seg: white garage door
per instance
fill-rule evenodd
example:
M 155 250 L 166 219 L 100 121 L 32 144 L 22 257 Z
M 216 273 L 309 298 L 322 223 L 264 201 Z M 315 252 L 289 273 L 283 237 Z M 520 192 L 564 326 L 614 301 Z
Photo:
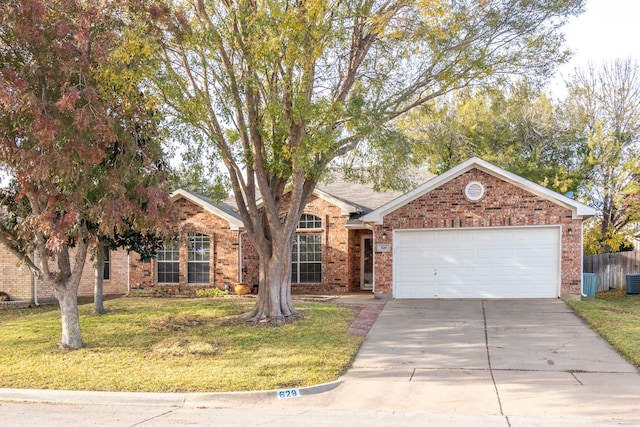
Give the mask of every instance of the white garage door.
M 506 228 L 396 231 L 394 235 L 394 298 L 553 298 L 559 296 L 560 236 L 560 227 L 510 227 Z

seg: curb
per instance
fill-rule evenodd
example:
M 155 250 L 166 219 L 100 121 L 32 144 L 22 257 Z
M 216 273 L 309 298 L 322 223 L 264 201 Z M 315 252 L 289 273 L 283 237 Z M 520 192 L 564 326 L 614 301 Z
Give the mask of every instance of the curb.
M 207 407 L 207 406 L 224 407 L 234 405 L 238 403 L 256 403 L 268 401 L 278 401 L 278 392 L 283 390 L 263 390 L 265 391 L 243 392 L 200 393 L 187 394 L 185 401 L 184 406 L 188 406 Z M 336 380 L 331 382 L 307 387 L 295 388 L 299 392 L 301 397 L 309 396 L 324 393 L 333 390 L 342 384 L 343 380 Z
M 277 400 L 279 390 L 270 390 L 246 392 L 192 393 L 164 393 L 142 392 L 113 392 L 91 391 L 51 390 L 0 388 L 0 402 L 62 404 L 77 405 L 118 406 L 144 406 L 179 407 L 192 406 L 205 407 L 209 406 L 224 407 L 234 405 L 240 402 L 258 402 L 270 400 Z M 301 397 L 323 393 L 337 388 L 343 381 L 337 380 L 332 382 L 297 389 L 300 393 Z

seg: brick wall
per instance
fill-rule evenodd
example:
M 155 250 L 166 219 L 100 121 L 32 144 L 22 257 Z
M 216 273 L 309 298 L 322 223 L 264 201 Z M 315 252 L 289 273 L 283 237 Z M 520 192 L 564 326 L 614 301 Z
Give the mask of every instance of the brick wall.
M 181 225 L 178 238 L 180 246 L 180 268 L 179 283 L 174 285 L 160 284 L 163 288 L 192 289 L 207 287 L 227 288 L 238 282 L 238 270 L 239 232 L 231 229 L 228 222 L 222 218 L 185 199 L 180 199 L 175 202 L 179 213 Z M 187 250 L 188 236 L 196 233 L 208 235 L 210 243 L 210 273 L 208 283 L 187 284 Z M 156 260 L 146 263 L 138 261 L 139 256 L 131 254 L 130 278 L 132 289 L 147 289 L 157 287 Z
M 175 285 L 157 283 L 155 261 L 144 263 L 137 261 L 137 255 L 131 254 L 130 275 L 130 282 L 132 289 L 151 289 L 158 286 L 169 289 L 178 290 L 200 286 L 214 286 L 223 289 L 236 283 L 239 277 L 238 264 L 239 249 L 238 244 L 239 232 L 230 230 L 228 223 L 221 218 L 184 199 L 180 199 L 176 203 L 180 216 L 181 225 L 180 236 L 180 283 Z M 361 244 L 362 234 L 372 235 L 370 230 L 349 230 L 345 227 L 349 218 L 349 214 L 343 214 L 340 208 L 314 195 L 303 212 L 322 218 L 322 229 L 314 230 L 300 230 L 301 233 L 318 233 L 322 235 L 322 279 L 320 283 L 292 283 L 292 293 L 344 293 L 360 289 Z M 210 283 L 197 285 L 187 285 L 186 270 L 186 248 L 187 236 L 192 233 L 201 233 L 209 235 L 212 240 L 212 253 L 211 266 L 216 266 L 215 271 L 212 267 Z M 241 275 L 242 281 L 251 285 L 257 285 L 259 281 L 259 260 L 257 252 L 250 243 L 246 234 L 242 233 L 240 237 L 242 244 L 242 270 Z M 281 214 L 286 214 L 286 195 Z
M 6 292 L 11 298 L 34 300 L 34 280 L 31 272 L 25 265 L 19 265 L 18 259 L 4 245 L 0 245 L 0 291 Z M 125 250 L 111 251 L 111 273 L 110 280 L 104 280 L 103 295 L 119 295 L 127 293 L 127 254 Z M 93 297 L 94 287 L 95 280 L 93 262 L 89 254 L 84 267 L 78 292 L 78 297 Z M 53 288 L 46 285 L 41 281 L 37 282 L 37 297 L 39 302 L 54 300 L 55 296 Z M 74 252 L 72 248 L 70 256 L 73 261 Z
M 122 295 L 128 293 L 128 255 L 126 250 L 120 249 L 116 251 L 110 251 L 110 278 L 103 281 L 103 295 Z M 78 293 L 78 295 L 84 297 L 93 296 L 95 281 L 95 273 L 93 256 L 89 252 L 83 272 Z
M 572 214 L 570 210 L 474 168 L 385 216 L 382 225 L 376 227 L 375 240 L 380 243 L 384 232 L 387 237 L 385 243 L 393 244 L 392 230 L 397 229 L 489 227 L 540 225 L 558 225 L 562 226 L 561 284 L 561 293 L 563 297 L 580 294 L 581 272 L 581 237 L 582 220 L 572 218 Z M 375 293 L 391 295 L 392 291 L 392 251 L 375 254 Z M 481 182 L 485 187 L 485 196 L 477 201 L 468 201 L 464 195 L 464 189 L 471 180 Z M 572 229 L 572 235 L 568 234 L 568 229 Z
M 26 299 L 31 300 L 33 295 L 33 277 L 29 269 L 24 265 L 19 265 L 19 260 L 15 255 L 10 252 L 6 246 L 0 244 L 0 291 L 5 292 L 12 299 Z
M 304 213 L 319 216 L 322 220 L 322 230 L 300 230 L 301 233 L 322 233 L 322 282 L 310 284 L 304 283 L 292 283 L 292 293 L 347 293 L 350 289 L 350 259 L 349 255 L 350 237 L 349 232 L 345 227 L 349 218 L 349 214 L 343 214 L 340 208 L 312 194 L 309 203 L 305 206 Z M 287 206 L 287 198 L 282 205 Z M 283 210 L 283 214 L 287 211 Z
M 116 251 L 110 251 L 111 262 L 110 269 L 110 279 L 103 281 L 103 295 L 125 295 L 128 291 L 128 276 L 127 271 L 128 255 L 126 250 L 120 249 Z M 90 250 L 87 256 L 78 290 L 78 297 L 88 298 L 94 296 L 95 274 L 93 255 Z M 55 300 L 55 294 L 53 288 L 46 285 L 40 280 L 38 283 L 38 301 L 44 301 Z M 71 249 L 69 257 L 73 260 L 75 250 Z
M 176 290 L 194 286 L 187 285 L 186 270 L 186 243 L 187 235 L 193 233 L 201 233 L 209 235 L 212 240 L 212 253 L 211 266 L 216 265 L 215 271 L 211 271 L 210 283 L 195 286 L 214 286 L 223 289 L 236 283 L 239 277 L 238 264 L 239 249 L 238 244 L 239 232 L 230 230 L 228 223 L 221 218 L 184 199 L 180 199 L 176 203 L 180 216 L 181 225 L 180 236 L 180 285 L 158 284 L 156 278 L 156 261 L 145 263 L 134 261 L 138 258 L 132 254 L 130 270 L 131 285 L 132 289 L 149 289 L 159 286 Z M 322 283 L 292 283 L 292 293 L 345 293 L 354 288 L 357 274 L 357 288 L 359 288 L 359 271 L 360 267 L 359 254 L 355 257 L 349 253 L 349 248 L 360 245 L 360 237 L 355 237 L 344 227 L 350 216 L 342 214 L 340 208 L 319 198 L 313 196 L 303 212 L 318 216 L 322 219 L 323 229 L 300 232 L 322 233 Z M 251 285 L 259 284 L 258 254 L 249 241 L 245 233 L 240 236 L 242 243 L 242 281 Z M 285 198 L 284 206 L 288 205 Z M 287 213 L 284 208 L 282 214 Z
M 320 217 L 322 221 L 322 229 L 298 230 L 302 233 L 321 234 L 322 250 L 322 270 L 320 283 L 292 283 L 292 293 L 344 293 L 354 290 L 354 275 L 359 274 L 359 260 L 357 266 L 357 271 L 354 271 L 356 261 L 351 251 L 355 247 L 357 238 L 345 227 L 349 218 L 349 214 L 343 214 L 340 208 L 312 194 L 312 196 L 303 213 L 314 215 Z M 243 281 L 253 285 L 258 283 L 258 253 L 249 243 L 246 235 L 244 235 L 242 252 L 243 256 Z M 287 212 L 288 195 L 285 195 L 280 214 L 284 216 Z M 359 289 L 359 275 L 357 285 Z

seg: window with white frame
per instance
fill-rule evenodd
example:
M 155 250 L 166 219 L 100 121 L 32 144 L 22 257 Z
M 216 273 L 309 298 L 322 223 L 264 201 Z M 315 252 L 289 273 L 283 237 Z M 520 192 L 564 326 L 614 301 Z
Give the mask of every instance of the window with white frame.
M 322 233 L 297 232 L 294 239 L 292 251 L 292 283 L 322 283 Z M 320 217 L 308 214 L 303 214 L 298 225 L 298 230 L 322 229 L 322 221 Z
M 179 283 L 179 246 L 178 241 L 174 240 L 165 243 L 164 246 L 157 251 L 157 279 L 158 283 Z
M 306 214 L 302 214 L 298 224 L 298 229 L 322 229 L 322 219 L 316 215 Z
M 188 241 L 187 256 L 187 283 L 209 283 L 210 261 L 210 239 L 208 235 L 202 234 L 189 235 Z

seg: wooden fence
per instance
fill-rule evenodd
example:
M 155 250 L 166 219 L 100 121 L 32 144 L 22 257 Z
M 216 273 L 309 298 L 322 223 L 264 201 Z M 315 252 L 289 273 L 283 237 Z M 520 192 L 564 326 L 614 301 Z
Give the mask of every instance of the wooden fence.
M 584 257 L 583 271 L 587 273 L 596 273 L 597 292 L 612 289 L 622 289 L 626 287 L 626 274 L 640 274 L 640 251 L 635 251 L 593 255 Z

